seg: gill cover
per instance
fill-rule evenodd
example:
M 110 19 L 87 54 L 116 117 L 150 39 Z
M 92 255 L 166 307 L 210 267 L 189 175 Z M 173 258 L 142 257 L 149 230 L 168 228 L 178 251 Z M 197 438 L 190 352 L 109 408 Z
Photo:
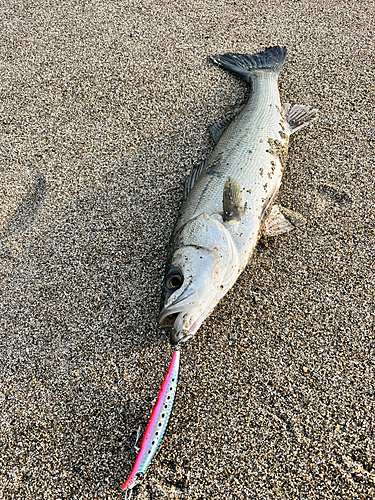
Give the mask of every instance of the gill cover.
M 220 299 L 230 287 L 235 280 L 237 265 L 237 252 L 230 234 L 223 224 L 206 213 L 203 213 L 188 222 L 173 239 L 170 262 L 163 285 L 163 307 L 159 317 L 159 324 L 172 327 L 171 340 L 174 345 L 183 342 L 195 334 L 203 321 L 210 313 Z

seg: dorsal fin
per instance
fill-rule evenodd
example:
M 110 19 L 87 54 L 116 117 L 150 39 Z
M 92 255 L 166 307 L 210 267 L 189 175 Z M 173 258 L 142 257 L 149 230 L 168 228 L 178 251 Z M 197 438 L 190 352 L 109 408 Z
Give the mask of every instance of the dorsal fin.
M 206 159 L 205 159 L 200 162 L 200 164 L 196 165 L 193 166 L 190 173 L 186 179 L 185 182 L 183 196 L 183 200 L 185 200 L 190 192 L 202 171 L 206 163 Z
M 241 186 L 239 182 L 235 180 L 228 176 L 225 183 L 224 187 L 223 196 L 223 221 L 226 222 L 235 221 L 239 221 L 244 213 L 243 202 L 243 191 Z
M 240 107 L 239 109 L 237 109 L 233 112 L 227 115 L 222 119 L 208 127 L 209 130 L 215 142 L 217 143 L 222 135 L 229 125 L 234 118 L 240 113 L 241 109 Z

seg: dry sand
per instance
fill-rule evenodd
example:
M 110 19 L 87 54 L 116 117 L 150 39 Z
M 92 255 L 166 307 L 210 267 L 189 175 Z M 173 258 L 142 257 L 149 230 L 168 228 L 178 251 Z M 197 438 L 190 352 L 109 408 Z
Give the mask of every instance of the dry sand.
M 133 446 L 139 425 L 143 431 L 171 356 L 167 333 L 156 325 L 168 239 L 181 203 L 183 183 L 191 167 L 214 148 L 207 127 L 246 99 L 247 85 L 208 62 L 207 55 L 232 51 L 253 53 L 275 44 L 287 45 L 288 57 L 280 79 L 281 100 L 319 107 L 319 122 L 293 136 L 279 202 L 305 216 L 307 228 L 259 245 L 247 270 L 182 352 L 182 375 L 175 409 L 164 443 L 143 484 L 132 495 L 138 499 L 367 499 L 375 497 L 374 246 L 375 5 L 373 1 L 180 1 L 38 1 L 6 0 L 1 5 L 0 267 L 1 279 L 0 322 L 0 499 L 121 499 L 120 485 L 129 473 L 136 455 Z

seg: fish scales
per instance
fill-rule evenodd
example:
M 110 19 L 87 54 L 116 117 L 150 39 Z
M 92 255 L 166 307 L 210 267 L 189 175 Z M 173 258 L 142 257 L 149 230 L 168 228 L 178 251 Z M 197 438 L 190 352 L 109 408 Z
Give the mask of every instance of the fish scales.
M 254 250 L 262 229 L 271 234 L 279 234 L 293 228 L 291 224 L 282 214 L 278 206 L 273 204 L 281 183 L 287 149 L 290 135 L 311 122 L 316 116 L 316 110 L 300 105 L 281 105 L 278 87 L 278 77 L 286 56 L 286 48 L 272 47 L 252 56 L 244 54 L 226 54 L 211 58 L 214 62 L 244 79 L 251 85 L 250 99 L 237 116 L 230 121 L 228 117 L 212 127 L 217 145 L 209 158 L 190 174 L 185 189 L 185 199 L 171 238 L 166 273 L 163 285 L 162 309 L 158 320 L 162 326 L 172 327 L 171 340 L 175 345 L 193 336 L 218 302 L 233 285 L 245 267 Z
M 204 212 L 213 215 L 222 213 L 224 183 L 229 176 L 239 182 L 243 188 L 243 201 L 247 208 L 240 227 L 229 227 L 233 238 L 237 240 L 238 249 L 243 255 L 243 268 L 247 262 L 247 256 L 251 250 L 251 241 L 256 240 L 255 229 L 260 225 L 262 212 L 280 186 L 282 166 L 279 157 L 272 154 L 269 142 L 269 138 L 279 142 L 285 147 L 288 139 L 283 138 L 285 127 L 285 120 L 281 111 L 281 106 L 277 83 L 277 77 L 273 71 L 259 71 L 252 75 L 252 95 L 249 102 L 229 126 L 220 139 L 214 151 L 208 160 L 204 169 L 185 202 L 175 228 L 175 233 L 189 220 Z M 241 232 L 241 237 L 236 237 Z

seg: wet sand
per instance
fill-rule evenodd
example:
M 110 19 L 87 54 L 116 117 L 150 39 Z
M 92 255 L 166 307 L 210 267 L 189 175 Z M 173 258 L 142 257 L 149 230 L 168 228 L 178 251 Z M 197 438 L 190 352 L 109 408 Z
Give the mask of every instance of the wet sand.
M 306 228 L 261 243 L 243 275 L 190 342 L 183 348 L 181 381 L 171 422 L 159 453 L 142 484 L 132 495 L 138 499 L 366 499 L 375 497 L 374 390 L 374 263 L 375 259 L 374 168 L 375 71 L 374 2 L 315 1 L 265 2 L 199 0 L 179 2 L 150 1 L 26 2 L 10 0 L 1 7 L 0 220 L 0 499 L 124 499 L 120 488 L 135 460 L 134 444 L 138 428 L 144 429 L 172 354 L 166 331 L 156 326 L 167 244 L 182 199 L 183 183 L 191 167 L 209 154 L 214 144 L 206 128 L 247 99 L 247 85 L 208 62 L 208 55 L 229 52 L 253 53 L 276 44 L 287 46 L 288 56 L 280 78 L 281 101 L 315 106 L 321 111 L 318 122 L 292 136 L 287 167 L 278 199 L 279 203 L 304 215 Z

